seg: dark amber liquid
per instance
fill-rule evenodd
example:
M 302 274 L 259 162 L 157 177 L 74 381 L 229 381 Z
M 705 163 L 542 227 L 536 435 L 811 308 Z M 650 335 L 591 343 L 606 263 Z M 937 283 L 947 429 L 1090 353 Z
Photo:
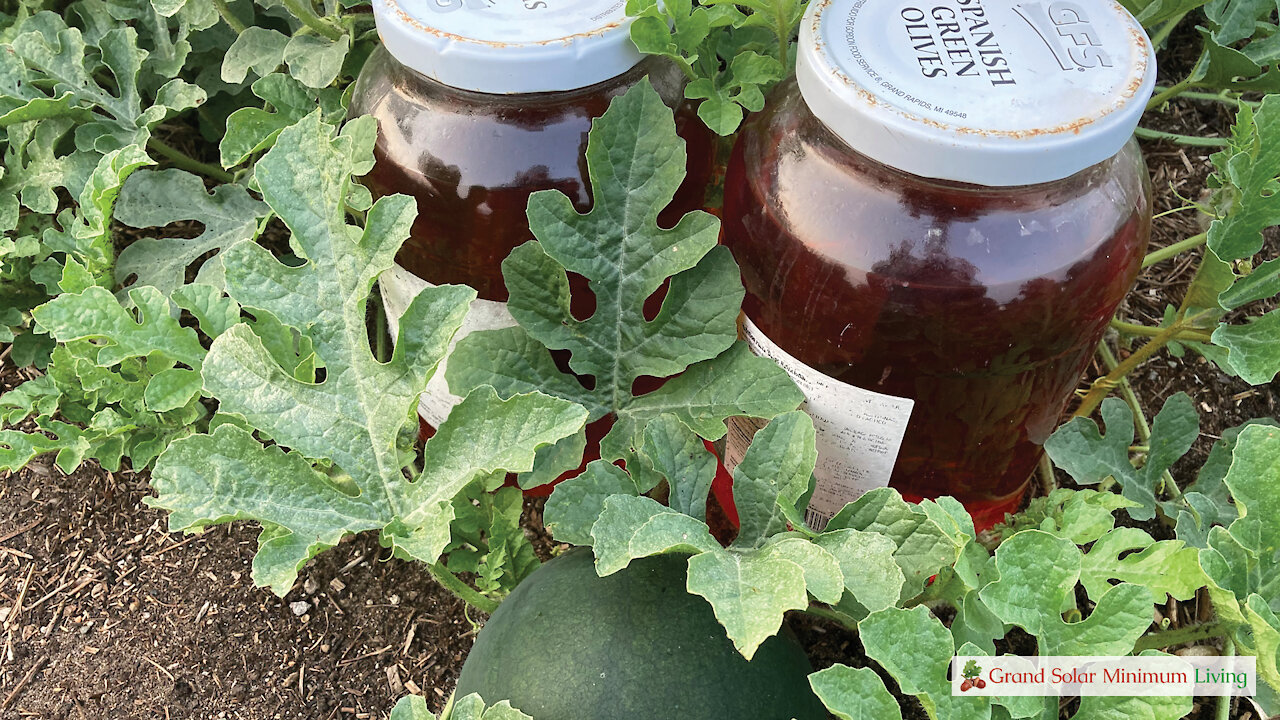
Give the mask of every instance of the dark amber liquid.
M 419 211 L 408 240 L 397 255 L 397 264 L 432 284 L 466 284 L 476 289 L 481 300 L 505 301 L 509 298 L 501 273 L 501 263 L 514 248 L 532 239 L 526 214 L 529 195 L 542 190 L 557 190 L 568 196 L 581 213 L 590 209 L 592 201 L 585 156 L 591 120 L 604 114 L 611 102 L 647 75 L 660 95 L 675 109 L 677 132 L 685 142 L 687 175 L 671 203 L 659 216 L 660 225 L 673 226 L 684 213 L 700 208 L 714 171 L 715 145 L 712 135 L 696 116 L 693 107 L 682 103 L 682 78 L 675 66 L 650 58 L 620 77 L 580 90 L 540 94 L 488 95 L 442 86 L 397 64 L 383 49 L 372 55 L 355 89 L 351 107 L 352 115 L 372 114 L 380 122 L 373 171 L 363 179 L 375 197 L 401 192 L 416 197 Z M 595 299 L 582 276 L 570 275 L 573 315 L 584 319 L 594 312 Z M 585 463 L 599 457 L 598 443 L 614 421 L 608 416 L 589 424 Z M 641 379 L 634 390 L 639 393 L 656 389 L 659 379 Z M 562 371 L 569 372 L 567 350 L 551 352 Z M 648 316 L 655 316 L 662 299 L 659 292 L 645 305 Z M 423 422 L 423 435 L 429 437 L 435 430 Z
M 682 91 L 678 69 L 661 62 L 647 59 L 630 72 L 600 84 L 574 91 L 515 95 L 489 95 L 458 90 L 435 83 L 395 63 L 383 50 L 370 59 L 353 96 L 351 114 L 373 114 L 380 123 L 373 170 L 363 181 L 376 196 L 402 192 L 417 197 L 419 214 L 396 262 L 414 274 L 432 284 L 463 283 L 476 289 L 481 299 L 505 301 L 508 297 L 501 273 L 501 263 L 514 248 L 533 238 L 526 215 L 528 199 L 533 192 L 551 189 L 563 192 L 582 213 L 592 206 L 585 154 L 590 121 L 604 113 L 612 99 L 622 94 L 648 73 L 656 89 L 676 110 L 677 131 L 687 146 L 687 177 L 659 221 L 672 226 L 684 213 L 700 208 L 713 171 L 715 147 L 712 136 L 688 105 L 678 105 Z
M 988 188 L 920 178 L 885 167 L 853 151 L 811 115 L 792 82 L 777 90 L 768 109 L 747 126 L 731 158 L 726 181 L 723 239 L 740 263 L 747 294 L 744 311 L 766 336 L 808 366 L 851 385 L 916 401 L 890 484 L 912 499 L 951 495 L 965 503 L 981 530 L 1017 507 L 1049 434 L 1053 431 L 1109 321 L 1136 278 L 1150 232 L 1149 180 L 1134 144 L 1114 158 L 1061 181 L 1017 188 Z

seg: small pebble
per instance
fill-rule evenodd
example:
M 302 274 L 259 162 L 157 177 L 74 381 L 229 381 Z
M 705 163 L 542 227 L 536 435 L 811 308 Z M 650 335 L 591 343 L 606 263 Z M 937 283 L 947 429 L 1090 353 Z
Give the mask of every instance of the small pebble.
M 305 601 L 294 601 L 296 602 L 291 602 L 289 606 L 293 614 L 298 617 L 305 615 L 310 609 L 310 604 Z
M 308 577 L 304 582 L 304 592 L 308 595 L 314 595 L 320 587 L 318 581 L 311 577 Z

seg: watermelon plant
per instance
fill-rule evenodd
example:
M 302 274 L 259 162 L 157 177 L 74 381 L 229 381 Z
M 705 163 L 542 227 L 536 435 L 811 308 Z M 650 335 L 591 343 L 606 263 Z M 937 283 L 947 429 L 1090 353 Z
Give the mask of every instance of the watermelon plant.
M 695 665 L 701 682 L 752 667 L 787 685 L 794 718 L 813 715 L 799 657 L 779 658 L 788 612 L 856 631 L 865 656 L 807 675 L 810 690 L 835 717 L 901 718 L 905 697 L 933 718 L 1058 718 L 1057 699 L 951 696 L 951 657 L 996 655 L 1029 638 L 1041 655 L 1165 653 L 1190 644 L 1258 658 L 1257 713 L 1280 714 L 1280 422 L 1263 417 L 1224 432 L 1191 483 L 1179 486 L 1170 471 L 1202 433 L 1195 403 L 1179 392 L 1150 420 L 1127 377 L 1159 353 L 1197 353 L 1225 373 L 1263 387 L 1280 371 L 1279 315 L 1280 261 L 1263 232 L 1279 224 L 1280 106 L 1276 4 L 1251 0 L 1125 1 L 1162 46 L 1178 31 L 1201 43 L 1190 73 L 1158 89 L 1148 108 L 1152 120 L 1176 102 L 1227 105 L 1237 114 L 1227 137 L 1194 137 L 1141 128 L 1139 136 L 1216 149 L 1208 193 L 1176 211 L 1201 214 L 1205 230 L 1150 253 L 1144 264 L 1192 261 L 1195 279 L 1157 327 L 1116 320 L 1097 354 L 1106 372 L 1087 387 L 1072 417 L 1048 441 L 1041 496 L 986 535 L 951 497 L 910 504 L 888 487 L 862 495 L 817 532 L 803 521 L 816 457 L 814 429 L 788 376 L 735 339 L 743 288 L 714 216 L 694 212 L 669 229 L 656 221 L 683 178 L 684 152 L 669 111 L 645 82 L 618 99 L 592 129 L 586 157 L 595 204 L 582 215 L 558 192 L 535 195 L 528 209 L 534 238 L 503 262 L 515 327 L 469 334 L 448 366 L 449 387 L 467 396 L 426 444 L 417 444 L 414 408 L 475 291 L 450 285 L 423 291 L 392 339 L 372 289 L 410 231 L 414 203 L 401 195 L 373 200 L 357 180 L 372 167 L 373 122 L 345 116 L 349 86 L 378 38 L 361 0 L 79 0 L 0 3 L 0 354 L 35 377 L 0 396 L 0 471 L 13 472 L 46 453 L 66 472 L 87 461 L 151 472 L 155 506 L 167 510 L 175 532 L 248 519 L 262 526 L 253 579 L 284 595 L 306 561 L 352 534 L 374 530 L 393 555 L 423 562 L 443 585 L 492 617 L 444 720 L 536 718 L 549 683 L 526 651 L 550 640 L 529 614 L 595 608 L 599 635 L 622 641 L 676 628 L 716 640 L 658 666 L 654 648 L 638 644 L 600 684 L 597 664 L 548 664 L 565 683 L 641 702 L 632 683 L 681 678 Z M 706 125 L 728 137 L 794 63 L 794 36 L 803 2 L 630 2 L 635 45 L 679 64 Z M 545 529 L 575 550 L 541 568 L 523 529 L 519 488 L 503 487 L 508 472 L 529 488 L 579 465 L 584 424 L 612 417 L 599 460 L 554 489 L 544 508 Z M 729 537 L 708 523 L 708 498 L 726 418 L 745 415 L 768 421 L 732 474 L 739 525 Z M 1062 713 L 1081 718 L 1179 718 L 1192 711 L 1191 697 L 1087 698 Z M 602 609 L 656 592 L 644 573 L 662 577 L 672 615 L 617 621 Z M 569 273 L 589 279 L 598 311 L 584 320 L 569 312 Z M 420 696 L 396 706 L 395 720 L 434 718 Z M 588 384 L 556 367 L 549 351 L 571 351 L 570 368 Z M 1176 605 L 1195 602 L 1212 609 L 1185 623 Z M 632 391 L 641 377 L 671 378 L 651 393 Z M 644 301 L 665 287 L 661 312 L 646 319 Z M 635 705 L 637 713 L 672 716 L 668 705 Z M 572 602 L 563 589 L 602 588 Z M 1057 487 L 1054 465 L 1073 481 Z
M 546 720 L 626 720 L 655 717 L 753 717 L 761 720 L 822 719 L 826 713 L 806 681 L 812 669 L 799 643 L 788 633 L 772 637 L 749 662 L 736 651 L 704 601 L 685 592 L 686 564 L 680 556 L 666 555 L 638 561 L 629 569 L 603 578 L 597 575 L 591 551 L 579 547 L 549 562 L 519 586 L 485 624 L 461 671 L 456 694 L 500 698 L 532 716 Z M 553 664 L 542 661 L 548 656 L 560 659 Z M 696 683 L 681 680 L 695 675 Z
M 390 720 L 533 720 L 529 716 L 511 707 L 510 702 L 504 701 L 492 706 L 486 706 L 482 698 L 476 694 L 470 694 L 456 701 L 451 701 L 438 718 L 428 708 L 425 699 L 420 696 L 408 696 L 402 699 L 391 712 Z

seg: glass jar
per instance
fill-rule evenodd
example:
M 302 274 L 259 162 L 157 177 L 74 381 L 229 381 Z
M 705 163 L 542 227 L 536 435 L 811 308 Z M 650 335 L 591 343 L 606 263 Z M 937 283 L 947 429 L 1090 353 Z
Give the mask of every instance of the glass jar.
M 476 330 L 513 326 L 500 266 L 512 249 L 533 238 L 525 215 L 529 196 L 537 190 L 560 190 L 583 212 L 592 205 L 584 154 L 592 119 L 601 116 L 612 101 L 646 77 L 676 114 L 677 130 L 686 143 L 688 176 L 659 221 L 673 225 L 684 213 L 701 207 L 714 162 L 714 139 L 683 99 L 683 74 L 666 60 L 642 56 L 631 42 L 623 3 L 615 0 L 526 1 L 491 7 L 485 0 L 455 0 L 451 3 L 374 0 L 374 13 L 384 46 L 371 55 L 355 85 L 349 113 L 374 116 L 380 122 L 373 171 L 363 180 L 375 196 L 404 192 L 417 198 L 418 216 L 392 270 L 381 276 L 380 288 L 393 334 L 410 300 L 428 284 L 461 283 L 475 288 L 479 295 L 455 341 Z M 460 399 L 448 392 L 442 363 L 418 406 L 428 436 Z M 594 300 L 581 276 L 571 276 L 574 315 L 588 315 Z M 603 434 L 603 427 L 588 429 L 592 438 Z M 568 372 L 566 352 L 556 360 Z
M 1154 57 L 1139 24 L 1110 0 L 984 6 L 977 0 L 933 0 L 925 7 L 908 0 L 837 0 L 811 4 L 802 25 L 797 78 L 781 85 L 744 129 L 731 157 L 726 184 L 723 242 L 735 253 L 747 289 L 742 333 L 757 353 L 777 358 L 803 389 L 819 435 L 818 485 L 807 518 L 819 528 L 846 503 L 875 487 L 890 485 L 912 500 L 949 494 L 962 501 L 983 530 L 1018 508 L 1043 449 L 1115 311 L 1136 279 L 1149 237 L 1151 210 L 1149 177 L 1132 134 L 1154 84 Z M 736 464 L 756 427 L 751 421 L 733 420 L 726 449 L 726 465 Z

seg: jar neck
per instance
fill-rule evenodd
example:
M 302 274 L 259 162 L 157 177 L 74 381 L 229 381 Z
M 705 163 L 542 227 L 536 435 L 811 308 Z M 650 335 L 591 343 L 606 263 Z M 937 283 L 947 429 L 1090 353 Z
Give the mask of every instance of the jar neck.
M 675 64 L 659 56 L 646 56 L 627 71 L 604 81 L 572 90 L 529 93 L 486 93 L 450 86 L 415 70 L 402 63 L 383 47 L 379 47 L 369 63 L 380 62 L 395 84 L 412 90 L 413 94 L 447 99 L 464 107 L 488 108 L 505 107 L 536 111 L 589 102 L 601 97 L 611 97 L 621 94 L 647 76 L 658 94 L 669 107 L 676 108 L 683 101 L 684 76 Z
M 1113 171 L 1113 164 L 1141 156 L 1133 138 L 1113 156 L 1067 176 L 1035 183 L 1015 185 L 988 185 L 915 174 L 872 158 L 854 147 L 843 137 L 820 119 L 811 109 L 795 81 L 791 79 L 789 92 L 794 93 L 793 101 L 801 108 L 804 124 L 817 130 L 823 140 L 822 144 L 834 148 L 849 156 L 852 164 L 865 171 L 882 174 L 887 182 L 929 190 L 938 190 L 953 193 L 983 195 L 999 194 L 1014 197 L 1027 194 L 1048 195 L 1063 193 L 1064 197 L 1073 194 L 1072 189 L 1102 177 Z
M 532 92 L 510 93 L 487 92 L 455 87 L 424 74 L 405 64 L 384 48 L 380 47 L 379 52 L 386 53 L 388 59 L 407 77 L 430 88 L 436 92 L 445 93 L 458 98 L 490 103 L 497 101 L 507 104 L 534 104 L 557 103 L 606 92 L 618 87 L 629 87 L 647 75 L 655 78 L 655 88 L 658 84 L 656 77 L 667 75 L 665 66 L 671 65 L 658 56 L 646 56 L 626 71 L 596 83 L 570 89 Z

